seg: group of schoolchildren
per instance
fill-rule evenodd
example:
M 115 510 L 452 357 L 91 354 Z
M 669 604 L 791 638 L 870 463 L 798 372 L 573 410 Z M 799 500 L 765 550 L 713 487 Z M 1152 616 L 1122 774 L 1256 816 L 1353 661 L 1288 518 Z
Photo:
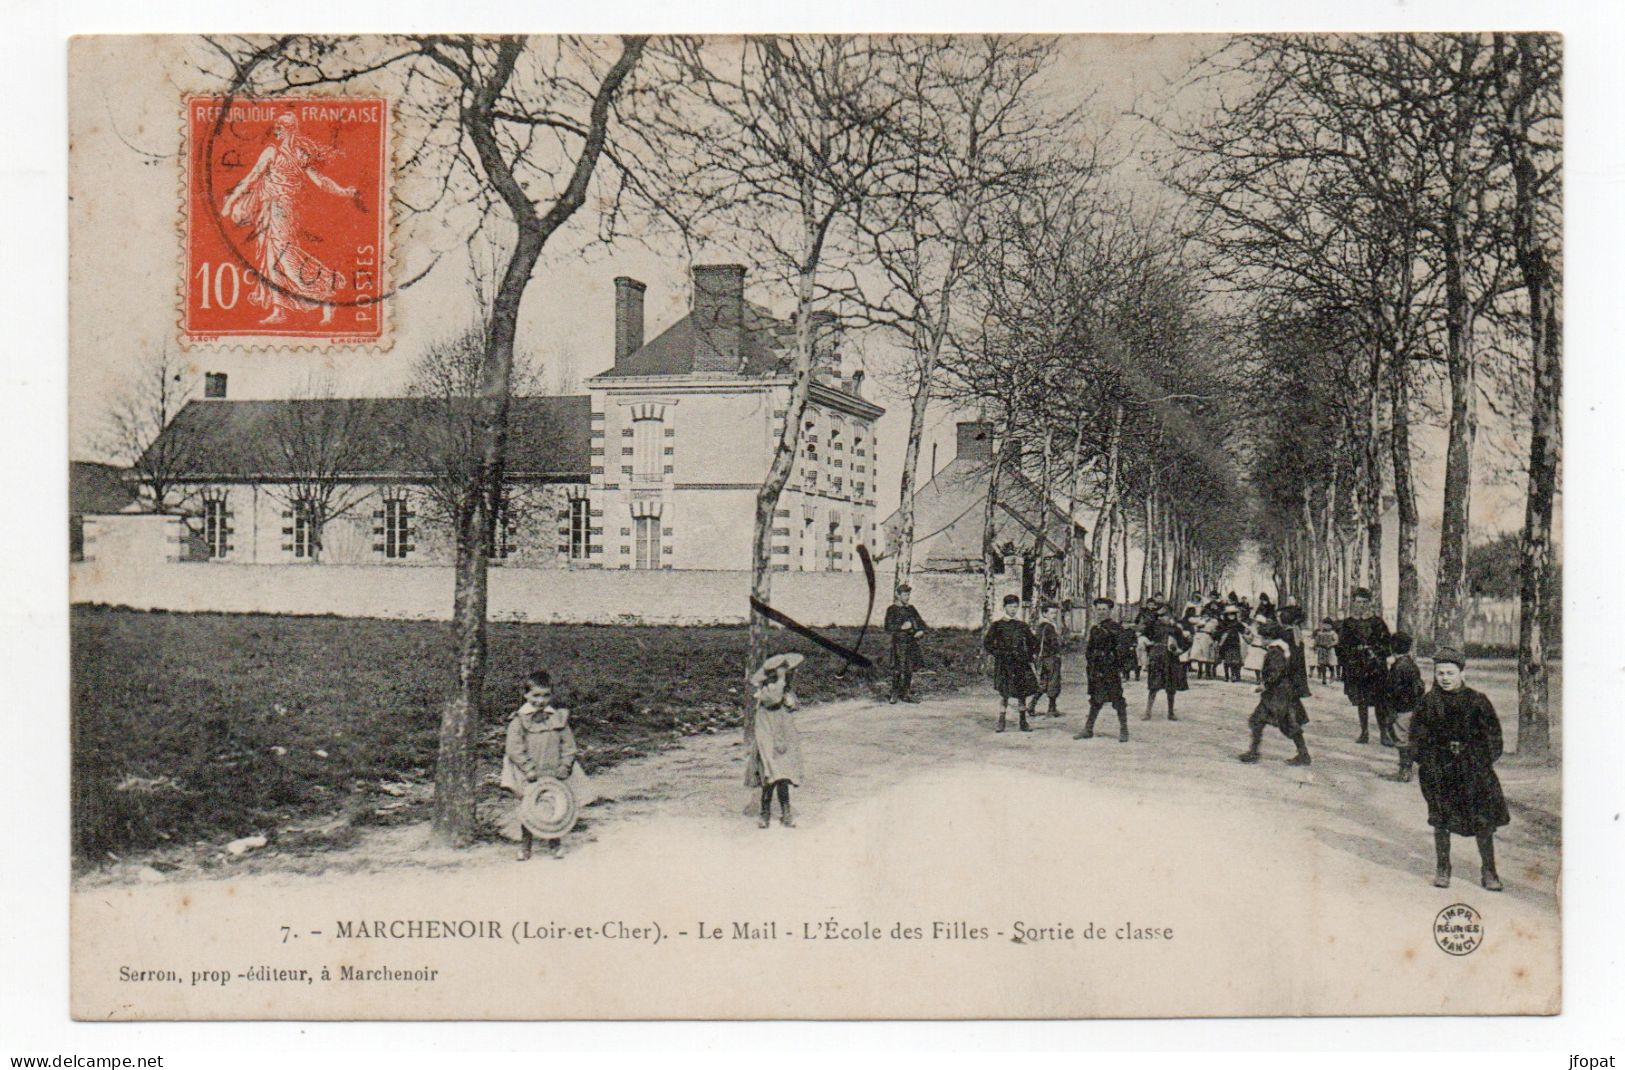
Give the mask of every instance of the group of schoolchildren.
M 1369 743 L 1369 717 L 1375 712 L 1381 744 L 1397 749 L 1397 768 L 1379 775 L 1403 783 L 1417 776 L 1435 835 L 1437 887 L 1451 883 L 1451 835 L 1474 836 L 1479 847 L 1483 888 L 1501 891 L 1494 858 L 1494 831 L 1510 820 L 1493 764 L 1502 754 L 1501 727 L 1489 698 L 1464 684 L 1465 655 L 1447 648 L 1434 652 L 1435 688 L 1426 690 L 1406 633 L 1390 631 L 1374 610 L 1371 593 L 1363 588 L 1354 591 L 1351 614 L 1339 623 L 1326 618 L 1312 636 L 1321 680 L 1341 676 L 1346 697 L 1358 712 L 1361 744 Z M 1250 743 L 1238 760 L 1256 765 L 1266 729 L 1275 727 L 1295 745 L 1286 765 L 1312 764 L 1304 732 L 1308 719 L 1302 700 L 1310 695 L 1302 609 L 1290 600 L 1278 611 L 1264 594 L 1255 608 L 1236 598 L 1219 604 L 1217 596 L 1179 616 L 1157 595 L 1141 606 L 1132 629 L 1119 622 L 1113 599 L 1099 596 L 1093 603 L 1097 618 L 1084 645 L 1089 702 L 1086 722 L 1074 739 L 1091 740 L 1100 710 L 1111 704 L 1118 718 L 1118 742 L 1129 741 L 1125 680 L 1145 674 L 1148 698 L 1142 720 L 1152 720 L 1157 693 L 1166 695 L 1167 719 L 1176 722 L 1175 693 L 1188 689 L 1192 663 L 1200 678 L 1217 678 L 1214 665 L 1224 665 L 1226 680 L 1238 682 L 1251 654 L 1256 654 L 1258 702 L 1248 719 Z M 1009 594 L 1002 601 L 1003 616 L 989 627 L 982 642 L 993 663 L 993 684 L 1001 699 L 995 731 L 1006 732 L 1011 699 L 1016 701 L 1019 731 L 1030 732 L 1039 696 L 1048 697 L 1047 715 L 1060 716 L 1062 638 L 1058 604 L 1043 602 L 1036 629 L 1023 619 L 1021 598 Z M 782 825 L 794 826 L 789 792 L 803 777 L 793 676 L 804 656 L 792 653 L 771 656 L 754 674 L 754 746 L 747 759 L 746 783 L 761 790 L 759 826 L 768 829 L 776 796 Z M 551 679 L 539 671 L 526 678 L 524 700 L 508 727 L 501 783 L 519 797 L 543 776 L 585 786 L 567 710 L 553 705 Z M 920 664 L 919 638 L 927 630 L 904 585 L 886 615 L 885 630 L 892 635 L 892 702 L 913 702 L 911 677 Z M 531 857 L 533 836 L 522 828 L 519 858 Z M 544 843 L 550 854 L 561 853 L 559 840 Z M 1212 642 L 1214 658 L 1201 643 L 1203 635 Z

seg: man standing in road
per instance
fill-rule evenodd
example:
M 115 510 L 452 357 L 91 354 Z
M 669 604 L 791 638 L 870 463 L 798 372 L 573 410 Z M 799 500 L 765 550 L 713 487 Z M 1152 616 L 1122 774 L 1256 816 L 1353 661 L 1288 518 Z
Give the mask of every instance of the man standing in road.
M 910 604 L 911 588 L 906 582 L 896 588 L 894 604 L 888 607 L 884 621 L 884 630 L 892 636 L 892 677 L 890 702 L 919 702 L 911 693 L 912 676 L 923 662 L 917 638 L 928 629 L 917 609 Z
M 1353 591 L 1352 612 L 1337 628 L 1339 640 L 1336 649 L 1339 663 L 1344 669 L 1344 689 L 1349 702 L 1357 707 L 1360 726 L 1359 744 L 1369 743 L 1369 723 L 1371 710 L 1381 702 L 1385 685 L 1391 636 L 1388 627 L 1374 611 L 1370 589 L 1362 587 Z
M 1094 599 L 1094 608 L 1100 619 L 1092 626 L 1086 640 L 1085 650 L 1089 703 L 1089 711 L 1084 729 L 1074 739 L 1092 739 L 1097 717 L 1102 707 L 1109 703 L 1114 707 L 1119 723 L 1119 742 L 1128 742 L 1127 706 L 1123 686 L 1124 673 L 1120 661 L 1123 648 L 1121 640 L 1125 630 L 1112 616 L 1114 601 L 1109 597 L 1101 596 Z

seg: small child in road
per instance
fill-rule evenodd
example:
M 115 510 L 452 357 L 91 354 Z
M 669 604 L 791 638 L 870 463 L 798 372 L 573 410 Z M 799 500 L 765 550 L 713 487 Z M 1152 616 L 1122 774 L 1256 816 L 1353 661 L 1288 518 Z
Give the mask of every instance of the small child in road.
M 749 679 L 755 690 L 754 736 L 755 748 L 747 761 L 746 786 L 761 787 L 760 829 L 770 827 L 772 800 L 776 790 L 780 806 L 781 825 L 788 828 L 795 825 L 790 804 L 790 786 L 799 786 L 804 776 L 801 746 L 794 715 L 799 703 L 791 682 L 793 671 L 804 661 L 804 655 L 792 652 L 771 656 Z
M 508 725 L 500 784 L 522 799 L 529 786 L 545 776 L 569 781 L 576 764 L 577 744 L 569 723 L 569 710 L 552 706 L 553 687 L 547 671 L 534 671 L 525 678 L 524 702 L 514 714 Z M 521 844 L 517 857 L 522 862 L 532 855 L 533 834 L 520 824 Z M 544 840 L 544 847 L 553 858 L 563 854 L 560 839 Z
M 1327 617 L 1322 620 L 1320 627 L 1313 634 L 1312 639 L 1316 652 L 1317 671 L 1320 683 L 1327 684 L 1329 675 L 1334 681 L 1337 677 L 1336 647 L 1340 639 L 1332 618 Z

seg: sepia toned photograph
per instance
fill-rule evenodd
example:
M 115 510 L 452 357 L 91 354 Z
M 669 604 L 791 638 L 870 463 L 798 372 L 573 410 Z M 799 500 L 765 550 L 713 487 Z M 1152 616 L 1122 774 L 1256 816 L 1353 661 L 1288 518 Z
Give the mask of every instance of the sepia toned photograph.
M 85 36 L 69 44 L 69 514 L 71 685 L 71 1011 L 76 1020 L 997 1019 L 1553 1015 L 1563 1011 L 1562 39 L 1556 32 L 1197 35 Z

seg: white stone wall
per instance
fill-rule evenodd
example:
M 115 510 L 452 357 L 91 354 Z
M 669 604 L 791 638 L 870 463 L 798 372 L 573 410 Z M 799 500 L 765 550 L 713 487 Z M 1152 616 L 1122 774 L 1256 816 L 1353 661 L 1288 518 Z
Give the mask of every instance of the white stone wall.
M 84 547 L 83 560 L 99 570 L 105 567 L 117 568 L 128 562 L 172 563 L 183 560 L 188 554 L 188 534 L 184 520 L 177 516 L 150 514 L 88 514 L 83 517 Z
M 449 620 L 453 588 L 453 570 L 447 566 L 384 570 L 368 565 L 255 565 L 169 561 L 122 567 L 104 559 L 71 564 L 71 599 L 76 603 L 115 605 L 147 610 L 337 616 L 434 620 Z M 750 579 L 747 571 L 643 571 L 501 568 L 490 573 L 490 618 L 559 623 L 709 624 L 745 622 Z M 798 620 L 815 627 L 861 625 L 869 598 L 860 572 L 788 573 L 774 576 L 772 603 Z M 981 577 L 966 575 L 916 576 L 913 601 L 931 626 L 976 628 L 980 621 Z M 878 628 L 891 592 L 882 575 L 871 627 Z

